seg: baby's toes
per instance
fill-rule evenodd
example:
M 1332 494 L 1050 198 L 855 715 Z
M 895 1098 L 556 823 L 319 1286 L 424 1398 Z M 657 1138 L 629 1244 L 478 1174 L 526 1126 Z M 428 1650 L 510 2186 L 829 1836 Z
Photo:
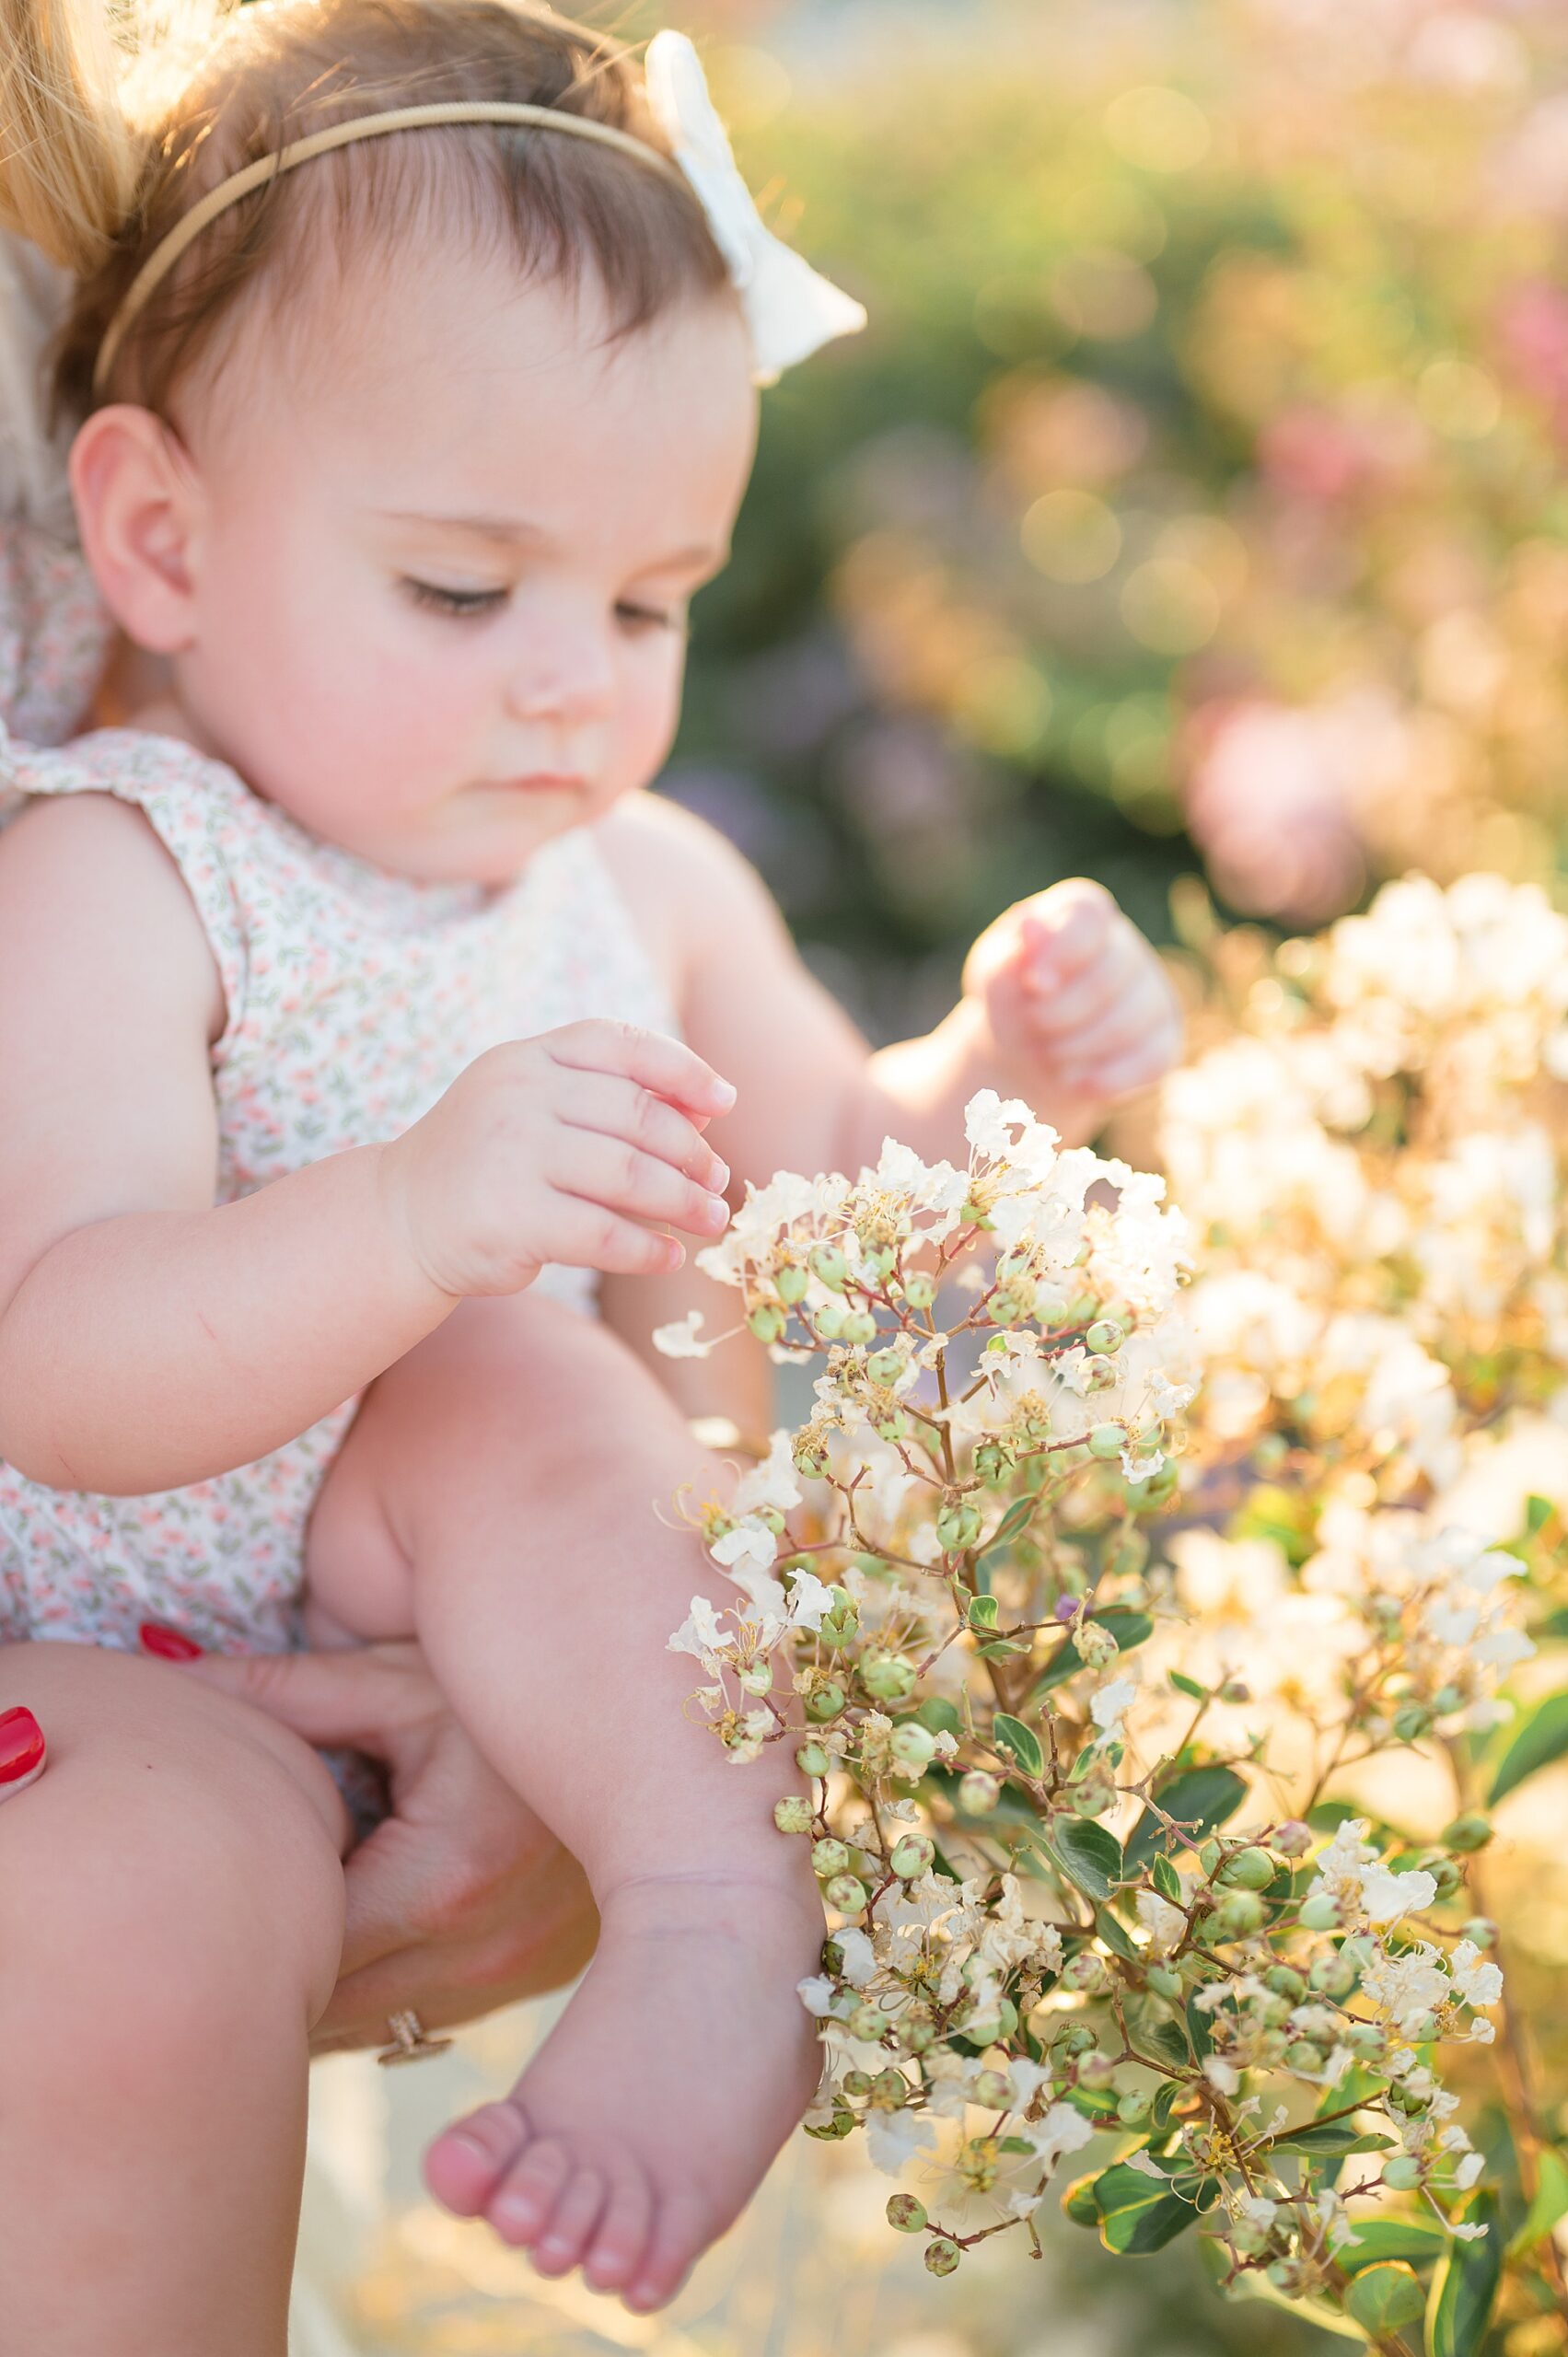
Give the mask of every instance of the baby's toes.
M 602 2218 L 584 2262 L 585 2279 L 594 2290 L 608 2292 L 621 2290 L 637 2269 L 647 2247 L 653 2210 L 651 2193 L 640 2171 L 614 2184 Z
M 487 2105 L 445 2130 L 424 2154 L 424 2180 L 433 2196 L 457 2215 L 471 2217 L 483 2213 L 495 2189 L 526 2143 L 530 2133 L 527 2118 L 515 2103 L 502 2101 Z
M 641 2312 L 659 2307 L 673 2298 L 692 2265 L 713 2237 L 707 2206 L 693 2195 L 678 2193 L 666 2197 L 661 2202 L 647 2249 L 624 2294 L 627 2305 Z
M 593 2168 L 578 2168 L 567 2181 L 547 2223 L 532 2247 L 534 2268 L 547 2276 L 560 2275 L 580 2263 L 605 2205 L 606 2189 L 603 2177 Z
M 548 2222 L 565 2186 L 575 2171 L 575 2158 L 563 2142 L 542 2136 L 529 2145 L 505 2175 L 486 2206 L 486 2217 L 504 2240 L 515 2246 L 531 2246 Z

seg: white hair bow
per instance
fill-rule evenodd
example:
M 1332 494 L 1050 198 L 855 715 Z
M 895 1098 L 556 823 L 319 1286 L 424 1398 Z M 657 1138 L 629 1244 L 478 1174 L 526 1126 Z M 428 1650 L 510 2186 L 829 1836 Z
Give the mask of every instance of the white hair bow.
M 712 102 L 698 53 L 688 37 L 671 29 L 655 34 L 645 54 L 646 87 L 654 116 L 670 142 L 675 159 L 697 194 L 738 293 L 753 345 L 754 382 L 764 387 L 832 338 L 861 331 L 868 321 L 865 307 L 823 277 L 764 226 L 736 164 L 726 132 Z

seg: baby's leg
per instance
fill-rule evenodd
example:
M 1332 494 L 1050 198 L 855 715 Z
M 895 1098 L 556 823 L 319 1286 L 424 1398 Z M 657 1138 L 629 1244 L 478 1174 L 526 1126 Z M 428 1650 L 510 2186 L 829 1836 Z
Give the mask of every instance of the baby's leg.
M 653 1379 L 601 1330 L 547 1302 L 471 1302 L 375 1387 L 321 1500 L 310 1537 L 309 1576 L 330 1611 L 370 1636 L 407 1631 L 411 1611 L 433 1668 L 470 1734 L 586 1867 L 602 1919 L 599 1949 L 584 1985 L 508 2103 L 488 2107 L 437 2141 L 427 2168 L 433 2189 L 461 2214 L 482 2213 L 552 2273 L 583 2262 L 590 2281 L 647 2308 L 669 2298 L 692 2259 L 736 2217 L 810 2095 L 818 2050 L 794 1984 L 816 1965 L 823 1922 L 805 1843 L 779 1836 L 772 1805 L 796 1782 L 788 1742 L 739 1767 L 683 1711 L 696 1666 L 666 1649 L 695 1591 L 724 1592 L 691 1533 L 660 1523 L 678 1485 L 708 1475 L 687 1424 Z M 379 1607 L 380 1626 L 355 1622 L 369 1603 Z
M 81 1645 L 39 1643 L 0 1648 L 0 1709 L 25 1702 L 45 1729 L 50 1761 L 40 1782 L 0 1805 L 0 2349 L 66 2357 L 282 2357 L 304 2154 L 308 2035 L 335 1980 L 343 1924 L 343 1808 L 319 1760 L 288 1731 L 171 1667 Z

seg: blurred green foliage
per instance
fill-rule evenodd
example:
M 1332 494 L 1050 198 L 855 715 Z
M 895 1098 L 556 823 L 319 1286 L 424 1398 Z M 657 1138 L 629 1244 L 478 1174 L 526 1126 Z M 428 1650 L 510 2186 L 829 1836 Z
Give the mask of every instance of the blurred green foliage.
M 687 713 L 668 786 L 717 820 L 760 862 L 818 960 L 878 1030 L 907 1028 L 941 1010 L 967 940 L 1007 901 L 1069 871 L 1095 872 L 1160 936 L 1171 878 L 1206 855 L 1223 900 L 1285 921 L 1330 915 L 1390 869 L 1552 871 L 1568 806 L 1568 502 L 1558 478 L 1568 422 L 1568 311 L 1560 269 L 1568 203 L 1568 18 L 1545 7 L 1436 6 L 1430 0 L 1221 0 L 1190 9 L 1071 10 L 1059 0 L 980 0 L 930 7 L 696 0 L 684 11 L 764 215 L 871 309 L 868 332 L 826 350 L 765 394 L 761 448 L 728 572 L 698 604 Z M 616 11 L 620 31 L 652 30 L 659 11 Z

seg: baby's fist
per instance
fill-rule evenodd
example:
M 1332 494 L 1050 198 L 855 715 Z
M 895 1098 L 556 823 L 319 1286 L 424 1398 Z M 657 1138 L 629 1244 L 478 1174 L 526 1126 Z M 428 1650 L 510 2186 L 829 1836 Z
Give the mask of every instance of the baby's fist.
M 1156 952 L 1100 886 L 1082 877 L 1063 881 L 1005 911 L 973 946 L 964 972 L 965 995 L 983 1002 L 998 1055 L 1017 1075 L 1022 1093 L 1050 1119 L 1069 1100 L 1099 1109 L 1157 1081 L 1178 1061 L 1182 1028 L 1175 994 Z

